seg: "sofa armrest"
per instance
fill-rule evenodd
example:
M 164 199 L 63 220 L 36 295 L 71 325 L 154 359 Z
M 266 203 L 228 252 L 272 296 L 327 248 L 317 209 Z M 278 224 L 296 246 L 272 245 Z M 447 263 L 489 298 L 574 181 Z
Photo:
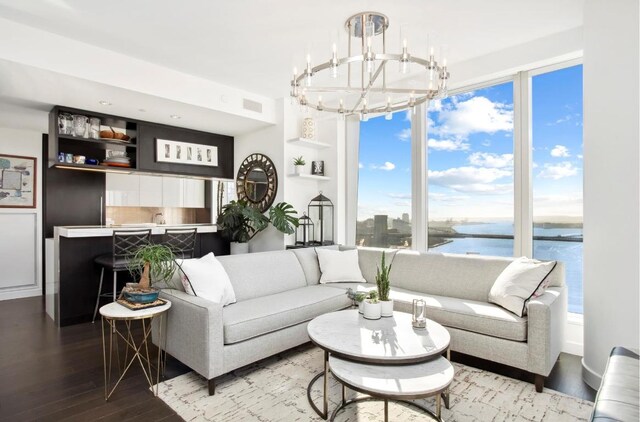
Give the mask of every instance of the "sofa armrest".
M 567 313 L 567 288 L 565 286 L 548 288 L 543 295 L 529 301 L 528 306 L 528 363 L 529 371 L 533 373 L 548 376 L 556 362 L 564 342 Z
M 172 305 L 168 312 L 165 325 L 166 351 L 186 365 L 206 378 L 211 379 L 222 373 L 223 363 L 223 308 L 220 304 L 173 289 L 165 289 L 161 291 L 161 297 L 170 301 Z M 157 330 L 154 330 L 153 342 L 157 344 Z

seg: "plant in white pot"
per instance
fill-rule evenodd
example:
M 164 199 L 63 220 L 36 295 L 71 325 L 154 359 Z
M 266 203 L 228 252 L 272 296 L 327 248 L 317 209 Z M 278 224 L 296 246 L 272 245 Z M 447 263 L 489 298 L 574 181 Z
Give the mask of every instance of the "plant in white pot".
M 299 175 L 304 173 L 304 166 L 306 165 L 306 161 L 304 160 L 303 156 L 299 156 L 301 157 L 294 158 L 293 162 L 295 171 L 295 174 Z
M 382 252 L 381 265 L 377 268 L 376 281 L 378 293 L 381 306 L 381 317 L 389 317 L 393 316 L 393 300 L 389 299 L 390 287 L 390 281 L 389 276 L 392 265 L 386 265 L 385 256 L 385 252 Z
M 364 300 L 363 315 L 364 318 L 374 320 L 381 318 L 381 304 L 378 299 L 378 293 L 374 290 L 369 293 L 369 298 Z
M 363 314 L 364 310 L 364 304 L 365 298 L 366 300 L 368 296 L 368 292 L 356 292 L 354 296 L 354 300 L 358 305 L 358 310 L 360 314 Z
M 298 220 L 295 209 L 289 204 L 285 202 L 280 202 L 269 209 L 269 217 L 264 215 L 255 207 L 242 200 L 232 201 L 222 207 L 222 211 L 219 215 L 217 221 L 218 226 L 223 236 L 231 241 L 231 254 L 236 254 L 247 253 L 249 250 L 249 240 L 258 233 L 267 228 L 270 223 L 278 230 L 286 234 L 293 234 L 298 224 Z

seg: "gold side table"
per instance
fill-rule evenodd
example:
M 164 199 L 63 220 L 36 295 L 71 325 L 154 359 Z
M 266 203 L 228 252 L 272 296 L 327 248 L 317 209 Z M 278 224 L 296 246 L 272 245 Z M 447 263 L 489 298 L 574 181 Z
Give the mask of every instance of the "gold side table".
M 152 364 L 149 354 L 149 345 L 152 328 L 152 322 L 154 318 L 159 318 L 159 330 L 158 344 L 163 346 L 163 320 L 167 311 L 171 306 L 171 302 L 167 301 L 165 305 L 139 310 L 131 310 L 115 302 L 105 305 L 99 309 L 102 317 L 102 334 L 105 389 L 105 402 L 109 399 L 136 359 L 141 367 L 153 394 L 158 395 L 161 367 L 164 371 L 164 363 L 162 359 L 162 349 L 158 347 L 158 357 L 156 366 Z M 111 383 L 112 361 L 114 349 L 114 338 L 115 344 L 116 357 L 120 375 L 114 386 L 110 389 Z M 138 343 L 131 332 L 133 321 L 140 321 L 142 328 L 142 339 Z M 118 345 L 120 338 L 125 344 L 125 351 L 124 366 L 120 367 L 119 349 Z M 122 321 L 125 330 L 118 326 L 117 321 Z M 155 369 L 155 390 L 154 387 L 154 375 L 152 369 Z M 107 340 L 109 349 L 107 356 Z M 129 359 L 129 351 L 133 353 Z

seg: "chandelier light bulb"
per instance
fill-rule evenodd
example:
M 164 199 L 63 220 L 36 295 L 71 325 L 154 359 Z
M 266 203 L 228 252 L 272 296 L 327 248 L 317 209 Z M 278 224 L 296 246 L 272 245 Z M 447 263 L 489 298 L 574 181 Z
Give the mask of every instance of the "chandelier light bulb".
M 332 46 L 332 51 L 331 68 L 331 77 L 335 79 L 336 78 L 338 77 L 338 67 L 337 48 L 335 42 Z
M 391 98 L 389 97 L 387 97 L 387 102 L 386 109 L 385 120 L 392 120 L 391 103 Z

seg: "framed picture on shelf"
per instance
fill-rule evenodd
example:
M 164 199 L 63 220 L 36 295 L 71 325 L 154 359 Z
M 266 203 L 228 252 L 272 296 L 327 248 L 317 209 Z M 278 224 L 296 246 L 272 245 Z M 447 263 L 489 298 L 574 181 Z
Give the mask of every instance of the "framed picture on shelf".
M 180 164 L 209 166 L 214 167 L 218 166 L 218 152 L 216 146 L 183 142 L 161 139 L 156 139 L 156 161 L 161 162 L 176 163 Z
M 324 161 L 312 161 L 312 175 L 324 176 Z
M 36 183 L 37 157 L 20 156 L 0 154 L 0 208 L 36 208 Z

